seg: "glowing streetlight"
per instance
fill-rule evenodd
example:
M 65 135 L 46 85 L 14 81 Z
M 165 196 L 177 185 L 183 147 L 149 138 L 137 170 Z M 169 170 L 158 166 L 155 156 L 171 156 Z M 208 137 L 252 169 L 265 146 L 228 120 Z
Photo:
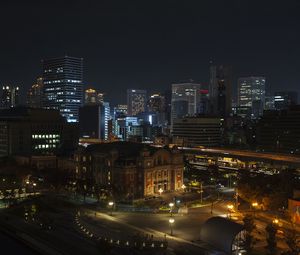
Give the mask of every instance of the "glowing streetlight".
M 186 185 L 182 184 L 181 188 L 182 188 L 184 192 L 186 188 Z
M 160 195 L 162 194 L 163 190 L 161 187 L 158 191 Z
M 252 205 L 252 207 L 257 207 L 258 205 L 258 203 L 257 202 L 253 202 Z
M 30 183 L 27 179 L 26 184 L 28 185 Z
M 111 211 L 110 215 L 112 216 L 113 214 L 113 210 L 114 202 L 113 201 L 109 201 L 108 204 L 111 209 Z
M 174 206 L 174 203 L 172 202 L 169 203 L 170 211 L 171 217 L 172 215 L 172 210 Z
M 228 204 L 227 206 L 229 215 L 228 216 L 230 219 L 231 217 L 231 211 L 233 210 L 234 206 L 232 204 Z
M 175 221 L 174 218 L 170 218 L 169 220 L 170 230 L 170 234 L 172 237 L 173 233 L 173 225 Z
M 276 218 L 275 219 L 274 218 L 272 222 L 274 223 L 272 224 L 279 224 L 279 220 Z

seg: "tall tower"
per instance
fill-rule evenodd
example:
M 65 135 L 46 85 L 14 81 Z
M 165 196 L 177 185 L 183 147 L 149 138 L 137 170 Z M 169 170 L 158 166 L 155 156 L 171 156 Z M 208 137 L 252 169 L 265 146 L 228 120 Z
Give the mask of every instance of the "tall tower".
M 222 117 L 227 117 L 231 113 L 232 103 L 232 69 L 230 66 L 218 65 L 210 65 L 210 75 L 209 90 L 210 108 L 210 112 L 215 115 Z
M 66 118 L 68 122 L 78 122 L 78 118 L 79 108 L 82 104 L 83 98 L 83 59 L 73 57 L 65 56 L 63 57 L 43 60 L 43 70 L 44 92 L 44 107 L 48 109 L 57 109 L 61 112 L 59 113 Z
M 128 89 L 127 92 L 127 97 L 128 115 L 131 116 L 135 116 L 142 112 L 145 112 L 146 110 L 147 95 L 146 90 Z
M 29 107 L 36 108 L 42 108 L 43 100 L 43 80 L 40 76 L 40 78 L 38 78 L 36 83 L 32 85 L 32 87 L 28 90 L 27 97 L 27 104 Z
M 187 82 L 172 84 L 172 88 L 171 109 L 171 126 L 172 124 L 174 119 L 181 118 L 185 116 L 186 115 L 192 116 L 198 113 L 200 99 L 202 98 L 200 96 L 201 84 L 190 81 L 191 82 Z
M 2 87 L 1 100 L 0 104 L 0 108 L 8 108 L 17 106 L 19 103 L 19 87 L 17 86 L 10 86 L 6 85 Z
M 265 107 L 265 103 L 266 85 L 265 87 L 266 78 L 264 77 L 253 76 L 249 77 L 243 77 L 238 79 L 238 104 L 239 106 L 248 107 L 251 109 L 251 117 L 253 118 L 257 118 L 263 114 L 263 111 Z

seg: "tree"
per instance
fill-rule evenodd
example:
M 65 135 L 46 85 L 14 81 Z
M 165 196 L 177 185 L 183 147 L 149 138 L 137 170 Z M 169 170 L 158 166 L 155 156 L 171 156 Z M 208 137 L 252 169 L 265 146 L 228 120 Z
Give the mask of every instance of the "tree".
M 269 223 L 266 227 L 267 236 L 266 241 L 267 241 L 267 245 L 266 247 L 270 254 L 272 255 L 276 253 L 277 244 L 276 239 L 276 234 L 277 230 L 273 223 Z
M 255 228 L 256 228 L 253 217 L 251 215 L 247 215 L 243 218 L 244 226 L 244 227 L 246 231 L 245 246 L 245 250 L 246 248 L 247 252 L 251 252 L 251 251 L 253 247 L 253 236 L 252 234 Z

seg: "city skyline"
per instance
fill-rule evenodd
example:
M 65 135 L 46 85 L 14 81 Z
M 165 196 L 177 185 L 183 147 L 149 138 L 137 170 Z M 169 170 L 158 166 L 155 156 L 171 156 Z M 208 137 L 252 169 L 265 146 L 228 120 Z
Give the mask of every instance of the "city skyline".
M 268 1 L 263 3 L 245 1 L 241 3 L 232 0 L 226 4 L 219 1 L 198 3 L 192 2 L 183 8 L 178 2 L 145 5 L 137 3 L 106 3 L 96 2 L 82 3 L 76 0 L 71 6 L 66 3 L 59 3 L 60 9 L 56 9 L 55 5 L 15 1 L 3 4 L 1 20 L 5 21 L 13 11 L 19 18 L 4 26 L 2 30 L 7 39 L 1 42 L 2 49 L 9 49 L 2 53 L 1 70 L 1 84 L 21 84 L 20 88 L 23 95 L 41 73 L 41 59 L 56 57 L 67 55 L 83 58 L 85 63 L 84 80 L 86 88 L 93 87 L 99 91 L 107 93 L 108 100 L 113 104 L 124 103 L 126 99 L 119 91 L 128 88 L 145 89 L 152 93 L 162 88 L 169 89 L 172 83 L 190 79 L 203 83 L 209 83 L 209 61 L 213 60 L 216 64 L 228 64 L 233 66 L 233 81 L 235 87 L 239 76 L 265 76 L 273 91 L 285 88 L 296 90 L 299 81 L 296 72 L 299 61 L 299 51 L 297 47 L 299 43 L 298 28 L 297 1 L 289 1 L 283 6 L 273 3 L 270 9 Z M 55 12 L 55 22 L 44 22 L 52 19 Z M 11 50 L 14 50 L 14 54 L 8 54 Z M 22 24 L 16 21 L 23 19 Z

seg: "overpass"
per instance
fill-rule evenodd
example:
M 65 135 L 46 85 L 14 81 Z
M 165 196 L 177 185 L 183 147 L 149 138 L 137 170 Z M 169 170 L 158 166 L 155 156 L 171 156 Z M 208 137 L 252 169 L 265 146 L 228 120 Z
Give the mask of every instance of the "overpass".
M 286 154 L 268 153 L 257 152 L 244 150 L 239 150 L 219 148 L 199 148 L 183 147 L 179 147 L 180 150 L 184 152 L 184 154 L 201 155 L 205 155 L 213 157 L 230 157 L 244 161 L 257 161 L 281 165 L 286 165 L 294 167 L 300 167 L 300 157 L 295 156 Z

